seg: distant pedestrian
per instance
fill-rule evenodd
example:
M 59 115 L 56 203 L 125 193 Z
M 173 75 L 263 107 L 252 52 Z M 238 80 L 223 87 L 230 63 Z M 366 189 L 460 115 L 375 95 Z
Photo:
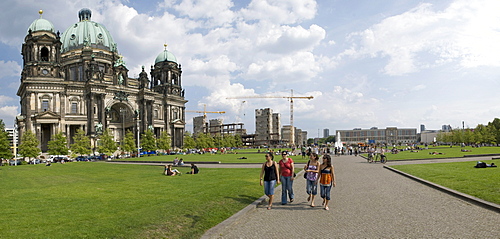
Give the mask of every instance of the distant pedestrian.
M 323 164 L 321 164 L 320 169 L 320 195 L 323 199 L 323 201 L 322 206 L 323 204 L 325 210 L 329 210 L 328 204 L 331 199 L 330 196 L 331 188 L 336 186 L 336 181 L 334 171 L 334 167 L 332 166 L 331 159 L 330 155 L 324 155 L 323 158 Z
M 315 197 L 317 194 L 317 188 L 319 168 L 320 166 L 318 154 L 314 153 L 311 153 L 310 158 L 310 159 L 307 164 L 304 168 L 306 174 L 306 191 L 309 196 L 308 197 L 307 201 L 311 201 L 310 207 L 315 207 L 314 202 Z
M 262 164 L 262 169 L 260 175 L 260 186 L 264 186 L 264 190 L 265 194 L 269 197 L 269 204 L 267 208 L 269 211 L 272 207 L 272 205 L 274 197 L 274 189 L 275 185 L 280 183 L 280 180 L 278 176 L 279 175 L 277 163 L 273 160 L 274 158 L 272 153 L 268 152 L 265 156 L 266 158 L 266 162 Z
M 291 202 L 295 201 L 294 200 L 293 186 L 294 174 L 294 163 L 292 159 L 288 157 L 287 151 L 283 151 L 282 154 L 282 158 L 279 162 L 279 172 L 280 178 L 282 185 L 282 191 L 281 204 L 283 205 L 287 204 L 287 194 Z
M 186 173 L 189 174 L 198 174 L 199 172 L 199 170 L 197 166 L 193 163 L 191 163 L 191 171 Z

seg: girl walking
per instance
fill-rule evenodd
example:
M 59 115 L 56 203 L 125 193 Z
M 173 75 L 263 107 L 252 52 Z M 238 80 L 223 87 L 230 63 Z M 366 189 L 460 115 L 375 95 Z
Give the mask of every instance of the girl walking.
M 331 163 L 331 159 L 330 155 L 324 155 L 323 158 L 323 164 L 321 164 L 320 169 L 320 194 L 323 199 L 323 201 L 322 205 L 323 205 L 325 210 L 329 210 L 328 204 L 330 200 L 330 193 L 332 186 L 335 187 L 336 185 L 334 170 L 334 168 Z
M 311 202 L 310 206 L 315 208 L 314 201 L 315 197 L 317 194 L 317 183 L 320 164 L 318 160 L 319 160 L 318 154 L 316 153 L 311 153 L 310 155 L 310 159 L 307 164 L 304 168 L 306 175 L 306 191 L 308 195 L 309 195 L 307 200 Z
M 264 186 L 264 190 L 265 194 L 269 197 L 269 204 L 267 208 L 269 210 L 271 209 L 274 197 L 274 191 L 275 185 L 280 183 L 280 180 L 278 176 L 279 175 L 277 162 L 273 161 L 274 158 L 272 153 L 268 152 L 265 156 L 266 158 L 266 162 L 262 164 L 262 169 L 260 175 L 260 186 Z
M 288 153 L 284 150 L 282 153 L 282 158 L 279 162 L 279 166 L 280 178 L 282 185 L 282 193 L 281 204 L 283 205 L 287 204 L 287 196 L 289 197 L 290 201 L 290 203 L 294 201 L 293 185 L 294 177 L 294 163 L 292 159 L 288 157 Z

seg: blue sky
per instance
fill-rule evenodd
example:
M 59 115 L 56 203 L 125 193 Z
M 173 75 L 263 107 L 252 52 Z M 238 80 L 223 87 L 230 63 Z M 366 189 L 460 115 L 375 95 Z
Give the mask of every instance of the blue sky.
M 3 0 L 0 5 L 4 10 L 0 18 L 0 80 L 3 86 L 0 90 L 0 117 L 10 127 L 19 111 L 19 99 L 16 95 L 22 67 L 21 46 L 30 23 L 39 17 L 38 10 L 44 9 L 43 18 L 52 22 L 61 33 L 78 20 L 77 12 L 84 7 L 93 10 L 92 20 L 103 24 L 110 31 L 130 71 L 129 76 L 136 77 L 144 64 L 147 70 L 166 44 L 183 68 L 183 83 L 188 101 L 187 110 L 203 110 L 203 104 L 210 111 L 227 111 L 224 115 L 208 114 L 208 118 L 223 118 L 225 123 L 243 122 L 249 133 L 255 132 L 254 109 L 268 107 L 281 114 L 282 125 L 289 124 L 289 102 L 285 99 L 225 99 L 232 96 L 289 96 L 292 88 L 295 96 L 315 96 L 312 100 L 294 100 L 294 126 L 308 131 L 310 137 L 322 136 L 322 129 L 329 128 L 332 135 L 336 129 L 402 127 L 418 128 L 421 123 L 428 129 L 440 129 L 442 125 L 474 127 L 478 124 L 485 124 L 500 116 L 497 91 L 500 83 L 500 2 L 495 0 L 476 1 L 462 0 L 423 1 L 403 0 L 320 0 L 253 0 L 241 1 L 219 0 L 175 0 L 155 1 L 119 0 L 112 1 L 90 0 L 83 1 L 47 0 Z M 192 131 L 192 118 L 200 114 L 187 113 L 187 130 Z

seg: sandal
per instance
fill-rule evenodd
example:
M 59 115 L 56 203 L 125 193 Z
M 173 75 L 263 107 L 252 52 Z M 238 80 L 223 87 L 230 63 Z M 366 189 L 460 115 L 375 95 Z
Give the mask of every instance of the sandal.
M 271 206 L 269 206 L 268 205 L 267 210 L 271 210 Z
M 325 210 L 329 210 L 329 207 L 327 206 L 323 209 Z

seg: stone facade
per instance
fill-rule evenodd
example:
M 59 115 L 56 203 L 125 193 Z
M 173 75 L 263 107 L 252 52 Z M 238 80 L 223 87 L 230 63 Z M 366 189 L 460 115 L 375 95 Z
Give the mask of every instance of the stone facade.
M 103 26 L 90 20 L 91 11 L 83 8 L 79 13 L 80 22 L 69 27 L 62 36 L 49 27 L 42 27 L 38 18 L 30 27 L 22 47 L 23 67 L 20 86 L 17 94 L 20 98 L 21 112 L 16 121 L 20 135 L 29 130 L 35 133 L 41 143 L 40 148 L 44 153 L 47 149 L 47 145 L 53 135 L 60 132 L 65 133 L 69 145 L 78 128 L 83 130 L 93 139 L 94 147 L 104 129 L 109 129 L 116 142 L 121 142 L 129 129 L 136 135 L 151 129 L 157 137 L 164 130 L 170 135 L 173 147 L 182 148 L 185 128 L 185 104 L 184 91 L 181 84 L 181 65 L 177 63 L 175 57 L 165 49 L 157 58 L 148 75 L 143 66 L 138 78 L 130 78 L 128 70 L 111 36 Z M 45 19 L 42 24 L 52 24 Z

